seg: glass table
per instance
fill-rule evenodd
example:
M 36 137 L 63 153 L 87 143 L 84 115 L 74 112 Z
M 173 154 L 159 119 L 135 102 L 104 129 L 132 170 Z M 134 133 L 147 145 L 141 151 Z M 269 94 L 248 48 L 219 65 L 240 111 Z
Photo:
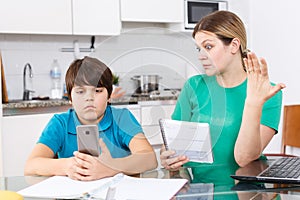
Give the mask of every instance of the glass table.
M 212 167 L 208 165 L 207 167 L 203 166 L 199 169 L 192 167 L 183 167 L 178 171 L 170 171 L 163 169 L 158 169 L 140 174 L 139 177 L 148 178 L 157 178 L 161 179 L 178 178 L 185 178 L 189 180 L 187 184 L 179 191 L 174 200 L 204 200 L 229 199 L 227 200 L 238 199 L 246 200 L 253 199 L 300 199 L 300 185 L 273 184 L 269 183 L 246 182 L 242 182 L 232 179 L 229 175 L 240 173 L 246 170 L 249 173 L 255 173 L 255 171 L 259 171 L 261 166 L 256 165 L 254 169 L 244 168 L 240 168 L 234 165 L 219 165 Z M 22 189 L 46 179 L 48 177 L 28 176 L 18 177 L 4 177 L 0 178 L 0 189 L 5 190 L 18 191 Z M 24 198 L 25 200 L 34 199 L 32 198 Z M 262 165 L 266 163 L 262 161 Z

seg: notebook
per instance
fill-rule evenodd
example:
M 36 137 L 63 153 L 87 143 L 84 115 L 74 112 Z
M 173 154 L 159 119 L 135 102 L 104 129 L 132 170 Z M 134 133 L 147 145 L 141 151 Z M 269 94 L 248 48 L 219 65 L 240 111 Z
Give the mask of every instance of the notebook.
M 105 178 L 93 181 L 77 181 L 65 176 L 53 176 L 43 181 L 18 191 L 18 193 L 25 197 L 41 198 L 70 199 L 115 199 L 120 200 L 137 199 L 142 200 L 165 199 L 170 199 L 187 183 L 187 179 L 167 179 L 145 178 L 140 178 L 132 177 L 122 174 L 118 174 L 113 177 Z
M 246 166 L 241 168 L 236 171 L 235 175 L 231 175 L 232 178 L 239 180 L 246 181 L 250 181 L 270 183 L 294 184 L 300 184 L 300 157 L 283 157 L 275 160 L 269 165 L 266 161 L 260 161 L 260 160 L 252 162 Z
M 213 158 L 211 141 L 209 125 L 208 123 L 189 122 L 167 119 L 159 119 L 159 123 L 161 131 L 162 138 L 166 149 L 169 150 L 175 150 L 177 155 L 186 155 L 190 161 L 197 162 L 213 163 Z

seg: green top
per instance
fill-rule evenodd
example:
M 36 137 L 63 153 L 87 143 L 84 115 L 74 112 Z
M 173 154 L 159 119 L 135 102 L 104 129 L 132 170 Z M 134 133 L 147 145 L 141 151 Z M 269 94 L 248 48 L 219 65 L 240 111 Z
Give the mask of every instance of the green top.
M 204 169 L 202 170 L 194 170 L 194 174 L 200 173 L 199 175 L 205 172 L 205 166 L 210 167 L 215 166 L 236 164 L 234 157 L 234 147 L 240 128 L 246 95 L 247 81 L 246 79 L 242 84 L 232 88 L 222 88 L 217 82 L 215 76 L 197 75 L 190 78 L 185 84 L 178 98 L 177 103 L 172 118 L 176 120 L 199 122 L 205 122 L 210 124 L 211 139 L 214 159 L 213 164 L 207 164 L 190 162 L 186 164 L 196 169 Z M 282 92 L 280 91 L 264 104 L 261 119 L 261 124 L 265 125 L 272 128 L 277 132 L 280 119 L 282 98 Z M 218 172 L 214 174 L 218 177 Z

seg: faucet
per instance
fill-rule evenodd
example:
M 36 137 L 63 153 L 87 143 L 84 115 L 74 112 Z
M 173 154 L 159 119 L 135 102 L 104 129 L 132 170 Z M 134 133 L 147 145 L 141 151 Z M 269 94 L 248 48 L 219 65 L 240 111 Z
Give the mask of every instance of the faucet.
M 32 72 L 32 68 L 30 64 L 28 63 L 24 66 L 23 77 L 23 100 L 29 100 L 29 95 L 31 91 L 33 93 L 34 91 L 30 90 L 29 91 L 26 87 L 26 72 L 28 67 L 29 71 L 29 77 L 32 78 L 33 76 Z

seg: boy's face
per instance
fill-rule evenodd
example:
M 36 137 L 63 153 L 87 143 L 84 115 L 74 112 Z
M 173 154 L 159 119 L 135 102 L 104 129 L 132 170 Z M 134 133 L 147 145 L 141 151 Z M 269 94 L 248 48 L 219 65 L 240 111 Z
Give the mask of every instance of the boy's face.
M 97 124 L 103 117 L 107 106 L 108 98 L 108 93 L 106 88 L 104 87 L 96 88 L 93 86 L 77 86 L 75 85 L 72 90 L 71 92 L 72 102 L 73 108 L 75 109 L 77 116 L 82 124 Z

